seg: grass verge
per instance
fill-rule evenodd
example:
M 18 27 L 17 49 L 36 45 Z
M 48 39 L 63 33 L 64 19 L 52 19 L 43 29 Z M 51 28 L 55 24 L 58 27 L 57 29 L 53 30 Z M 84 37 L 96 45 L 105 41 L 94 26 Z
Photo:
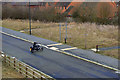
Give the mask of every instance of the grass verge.
M 14 69 L 6 63 L 4 61 L 2 64 L 2 78 L 24 78 L 23 75 L 22 75 L 19 73 Z

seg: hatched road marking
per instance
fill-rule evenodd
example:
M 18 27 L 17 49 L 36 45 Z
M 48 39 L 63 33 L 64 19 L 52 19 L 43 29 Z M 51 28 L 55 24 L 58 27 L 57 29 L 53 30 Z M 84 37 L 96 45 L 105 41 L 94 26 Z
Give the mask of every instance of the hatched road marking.
M 101 63 L 97 62 L 84 58 L 83 58 L 79 56 L 77 56 L 73 54 L 71 54 L 67 52 L 65 52 L 62 50 L 55 49 L 55 46 L 53 50 L 53 48 L 50 50 L 52 50 L 65 54 L 69 56 L 71 56 L 75 58 L 79 59 L 92 63 L 103 67 L 106 68 L 116 71 L 120 71 L 118 69 L 110 66 L 105 65 Z M 0 31 L 0 33 L 10 36 L 16 38 L 20 39 L 27 42 L 34 43 L 34 42 L 29 40 L 18 37 L 4 32 Z M 47 47 L 48 46 L 42 45 L 43 46 L 47 48 L 47 49 L 51 49 Z
M 55 50 L 59 49 L 55 47 L 50 47 L 49 49 Z
M 64 50 L 62 51 L 68 50 L 77 49 L 77 47 L 74 47 L 70 48 L 65 48 L 60 50 Z
M 62 45 L 62 43 L 56 43 L 58 44 L 52 44 L 46 46 L 51 46 Z

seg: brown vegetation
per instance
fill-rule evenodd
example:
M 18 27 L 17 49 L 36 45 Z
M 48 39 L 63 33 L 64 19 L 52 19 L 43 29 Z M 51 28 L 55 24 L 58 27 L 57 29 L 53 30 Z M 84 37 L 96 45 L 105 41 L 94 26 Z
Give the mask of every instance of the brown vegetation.
M 24 78 L 23 75 L 22 75 L 15 70 L 7 64 L 3 62 L 2 65 L 2 78 Z
M 46 6 L 42 7 L 43 6 L 38 7 L 40 6 L 33 8 L 31 6 L 31 19 L 34 20 L 38 20 L 44 22 L 62 22 L 66 21 L 66 17 L 68 14 L 72 16 L 73 19 L 74 17 L 73 21 L 80 22 L 91 22 L 91 23 L 93 22 L 99 24 L 106 24 L 117 25 L 118 23 L 118 18 L 117 14 L 114 14 L 118 12 L 116 4 L 114 7 L 112 4 L 112 2 L 100 2 L 102 3 L 95 2 L 91 3 L 93 2 L 85 3 L 75 3 L 73 2 L 68 5 L 67 9 L 60 9 L 63 7 L 60 7 L 62 5 L 59 5 L 59 7 L 60 8 L 56 8 L 57 4 L 55 7 L 55 5 L 49 6 L 46 4 Z M 29 9 L 28 5 L 20 6 L 13 6 L 9 4 L 5 4 L 3 5 L 2 14 L 2 18 L 5 19 L 9 18 L 14 19 L 29 19 Z M 69 9 L 71 6 L 72 8 L 73 9 Z M 72 7 L 73 5 L 75 7 Z M 65 12 L 62 12 L 63 11 Z M 61 12 L 63 13 L 60 13 Z
M 29 7 L 23 6 L 13 7 L 15 6 L 9 5 L 3 5 L 2 10 L 2 18 L 5 19 L 9 19 L 7 18 L 14 19 L 29 19 L 29 15 L 32 15 L 31 16 L 32 21 L 33 20 L 37 20 L 45 22 L 55 22 L 64 21 L 65 19 L 65 14 L 61 15 L 62 14 L 55 14 L 55 9 L 53 7 L 47 8 L 41 8 L 43 9 L 35 8 L 36 9 L 31 8 L 30 12 L 32 13 L 30 14 L 29 13 Z

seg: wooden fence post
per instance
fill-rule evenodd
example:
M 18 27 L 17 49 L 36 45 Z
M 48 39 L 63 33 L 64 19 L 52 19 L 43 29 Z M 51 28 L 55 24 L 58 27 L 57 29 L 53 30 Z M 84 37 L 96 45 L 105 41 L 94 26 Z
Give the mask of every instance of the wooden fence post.
M 35 78 L 34 75 L 34 70 L 33 73 L 33 78 Z
M 41 75 L 41 80 L 43 80 L 43 77 Z
M 9 61 L 9 67 L 10 65 L 10 57 L 8 57 Z
M 19 62 L 19 71 L 21 74 L 21 64 Z
M 41 80 L 46 80 L 44 76 L 41 76 Z
M 26 79 L 27 77 L 27 72 L 28 68 L 26 66 Z
M 16 60 L 14 57 L 14 70 L 16 66 L 16 64 L 15 66 L 16 62 L 15 60 Z
M 8 63 L 8 65 L 14 67 L 14 69 L 15 69 L 21 74 L 25 74 L 26 78 L 31 77 L 29 78 L 33 77 L 34 79 L 37 78 L 41 79 L 42 80 L 46 80 L 47 78 L 46 79 L 47 76 L 43 74 L 40 74 L 38 73 L 42 73 L 37 70 L 33 68 L 32 68 L 28 65 L 18 60 L 14 57 L 8 56 L 9 55 L 4 55 L 5 63 Z M 50 80 L 55 80 L 53 79 L 52 79 Z M 24 72 L 25 71 L 27 72 Z M 45 76 L 42 76 L 43 75 Z
M 6 55 L 4 53 L 4 59 L 6 64 Z

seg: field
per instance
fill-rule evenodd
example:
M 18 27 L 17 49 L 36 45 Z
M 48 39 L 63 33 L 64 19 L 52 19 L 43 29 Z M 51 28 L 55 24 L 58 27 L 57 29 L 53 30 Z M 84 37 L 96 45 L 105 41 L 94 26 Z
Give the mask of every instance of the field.
M 72 22 L 67 24 L 67 44 L 69 45 L 83 49 L 91 49 L 96 47 L 96 45 L 101 45 L 98 47 L 108 47 L 117 46 L 118 44 L 118 26 L 110 25 L 98 25 L 94 23 L 78 23 Z M 60 42 L 59 39 L 59 23 L 47 23 L 36 21 L 32 21 L 32 35 L 43 38 L 58 42 Z M 23 31 L 25 33 L 29 34 L 29 21 L 27 20 L 17 20 L 9 19 L 5 19 L 4 21 L 3 19 L 2 26 L 4 27 L 18 31 Z M 113 50 L 103 51 L 98 52 L 101 54 L 107 55 L 110 56 L 117 58 L 118 56 L 118 50 L 116 49 Z M 61 23 L 61 43 L 64 43 L 66 28 L 65 23 Z
M 7 64 L 3 62 L 2 65 L 2 78 L 24 78 L 23 75 L 19 74 L 21 73 L 16 72 L 16 70 L 15 70 Z
M 14 67 L 9 66 L 7 62 L 6 64 L 3 60 L 4 60 L 0 55 L 0 63 L 1 67 L 0 65 L 1 69 L 0 70 L 3 70 L 1 71 L 0 72 L 1 73 L 2 71 L 2 74 L 0 76 L 3 76 L 1 77 L 5 79 L 12 78 L 10 79 L 15 80 L 17 78 L 24 78 L 23 75 L 22 75 L 14 69 L 12 68 Z M 0 54 L 1 56 L 1 52 Z

